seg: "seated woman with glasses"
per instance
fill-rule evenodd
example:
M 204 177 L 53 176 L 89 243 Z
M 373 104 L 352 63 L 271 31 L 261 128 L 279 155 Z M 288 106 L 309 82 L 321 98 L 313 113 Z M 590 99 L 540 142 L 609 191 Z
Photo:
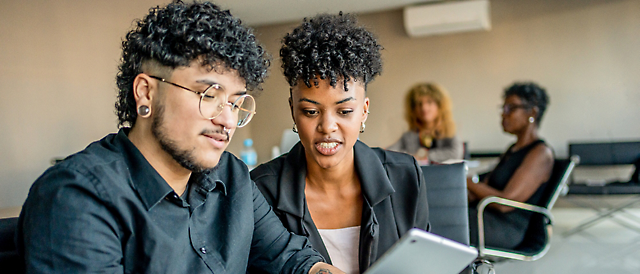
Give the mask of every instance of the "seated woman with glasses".
M 464 152 L 463 145 L 455 136 L 455 124 L 453 120 L 451 101 L 445 89 L 437 83 L 420 83 L 413 86 L 406 95 L 405 104 L 405 118 L 409 127 L 409 131 L 405 132 L 397 142 L 386 149 L 403 152 L 413 155 L 421 165 L 426 165 L 432 162 L 442 163 L 448 160 L 462 160 Z
M 546 91 L 535 83 L 516 83 L 506 89 L 504 93 L 504 103 L 502 107 L 502 127 L 505 132 L 515 135 L 517 139 L 501 157 L 499 163 L 481 182 L 474 183 L 472 178 L 468 179 L 467 184 L 470 203 L 469 208 L 470 238 L 472 244 L 478 245 L 478 232 L 477 205 L 480 200 L 488 196 L 496 196 L 520 202 L 535 204 L 539 201 L 545 185 L 551 174 L 554 162 L 554 155 L 551 148 L 542 140 L 538 133 L 540 123 L 549 101 Z M 484 211 L 485 245 L 512 249 L 522 242 L 529 223 L 531 213 L 505 206 L 492 204 Z
M 293 131 L 299 133 L 300 141 L 289 152 L 252 170 L 251 176 L 285 226 L 293 233 L 307 236 L 312 246 L 322 254 L 326 260 L 348 273 L 362 273 L 399 239 L 405 232 L 414 227 L 428 229 L 428 209 L 424 179 L 416 160 L 409 155 L 370 147 L 358 140 L 359 134 L 365 132 L 365 125 L 369 112 L 369 99 L 366 94 L 367 85 L 381 72 L 382 64 L 380 53 L 381 47 L 372 33 L 357 25 L 355 17 L 341 14 L 337 15 L 319 15 L 305 21 L 285 37 L 280 52 L 284 74 L 290 86 L 289 104 L 293 121 Z

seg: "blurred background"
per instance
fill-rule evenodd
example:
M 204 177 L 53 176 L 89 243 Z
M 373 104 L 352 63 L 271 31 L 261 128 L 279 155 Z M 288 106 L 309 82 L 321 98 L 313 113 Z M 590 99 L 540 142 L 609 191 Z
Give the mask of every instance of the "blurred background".
M 331 1 L 289 0 L 268 1 L 250 0 L 215 1 L 253 27 L 258 38 L 273 58 L 270 74 L 257 101 L 257 115 L 247 127 L 238 130 L 228 150 L 237 155 L 245 138 L 253 139 L 259 163 L 271 160 L 272 147 L 281 145 L 282 132 L 292 127 L 288 103 L 288 85 L 283 78 L 278 55 L 281 38 L 305 17 L 321 12 L 336 13 L 340 10 L 358 14 L 360 23 L 375 33 L 383 47 L 384 73 L 368 86 L 371 108 L 366 130 L 359 138 L 370 146 L 386 147 L 396 141 L 407 128 L 403 118 L 403 98 L 409 87 L 418 82 L 435 81 L 447 88 L 452 99 L 458 134 L 471 152 L 503 152 L 515 138 L 502 132 L 498 107 L 502 102 L 502 90 L 515 81 L 535 81 L 548 90 L 551 102 L 541 126 L 541 134 L 554 148 L 558 157 L 566 157 L 568 142 L 638 140 L 640 136 L 640 0 L 491 0 L 489 8 L 490 29 L 425 36 L 409 36 L 405 27 L 405 8 L 466 1 L 353 0 Z M 118 129 L 114 106 L 116 95 L 115 80 L 122 38 L 132 26 L 135 19 L 144 16 L 150 7 L 165 4 L 169 1 L 135 0 L 92 1 L 72 0 L 0 0 L 0 208 L 16 207 L 22 204 L 33 181 L 49 167 L 52 159 L 65 157 L 82 149 L 92 142 Z

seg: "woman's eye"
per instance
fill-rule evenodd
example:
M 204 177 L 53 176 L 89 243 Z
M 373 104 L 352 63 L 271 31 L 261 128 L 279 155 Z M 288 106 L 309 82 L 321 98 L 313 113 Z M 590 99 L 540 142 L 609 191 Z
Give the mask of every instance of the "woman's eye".
M 350 109 L 348 110 L 340 110 L 339 113 L 340 114 L 344 116 L 345 116 L 354 112 L 355 111 Z
M 304 114 L 308 116 L 310 116 L 317 115 L 318 113 L 318 111 L 316 110 L 303 110 Z

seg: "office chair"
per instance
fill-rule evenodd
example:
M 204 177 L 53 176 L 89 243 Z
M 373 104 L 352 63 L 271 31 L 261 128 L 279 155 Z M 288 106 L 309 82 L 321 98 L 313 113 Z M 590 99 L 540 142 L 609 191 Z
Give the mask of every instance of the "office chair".
M 466 183 L 467 167 L 465 163 L 456 163 L 452 164 L 421 166 L 427 189 L 427 200 L 429 208 L 429 214 L 430 232 L 469 246 L 469 235 L 468 204 Z M 462 271 L 461 274 L 471 273 L 469 268 Z
M 540 259 L 547 253 L 550 248 L 550 234 L 552 229 L 553 217 L 550 211 L 565 187 L 572 171 L 575 166 L 579 161 L 579 157 L 573 156 L 569 159 L 555 159 L 552 173 L 549 179 L 539 202 L 534 205 L 493 196 L 487 197 L 480 201 L 478 205 L 478 244 L 479 256 L 478 260 L 474 263 L 476 267 L 489 264 L 488 273 L 494 273 L 490 261 L 498 261 L 506 259 L 511 259 L 525 261 L 534 261 Z M 531 220 L 527 229 L 524 239 L 514 250 L 510 250 L 485 246 L 483 212 L 490 203 L 495 203 L 516 208 L 520 210 L 530 211 L 539 214 L 532 214 Z M 537 236 L 544 235 L 544 240 Z
M 469 245 L 468 201 L 467 197 L 466 180 L 467 169 L 465 163 L 456 163 L 458 164 L 421 166 L 427 189 L 427 198 L 429 209 L 430 232 L 464 244 Z
M 16 245 L 16 234 L 18 223 L 18 218 L 2 218 L 0 221 L 0 269 L 2 273 L 23 273 L 22 261 L 18 253 Z

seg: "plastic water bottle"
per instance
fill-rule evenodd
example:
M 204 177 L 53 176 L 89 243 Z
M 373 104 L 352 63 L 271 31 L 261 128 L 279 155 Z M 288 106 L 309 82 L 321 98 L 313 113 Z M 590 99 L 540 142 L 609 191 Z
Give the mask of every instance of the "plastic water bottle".
M 249 170 L 252 170 L 257 164 L 257 154 L 255 150 L 252 145 L 253 145 L 253 142 L 251 138 L 248 138 L 243 141 L 244 147 L 240 154 L 241 160 L 248 166 Z

